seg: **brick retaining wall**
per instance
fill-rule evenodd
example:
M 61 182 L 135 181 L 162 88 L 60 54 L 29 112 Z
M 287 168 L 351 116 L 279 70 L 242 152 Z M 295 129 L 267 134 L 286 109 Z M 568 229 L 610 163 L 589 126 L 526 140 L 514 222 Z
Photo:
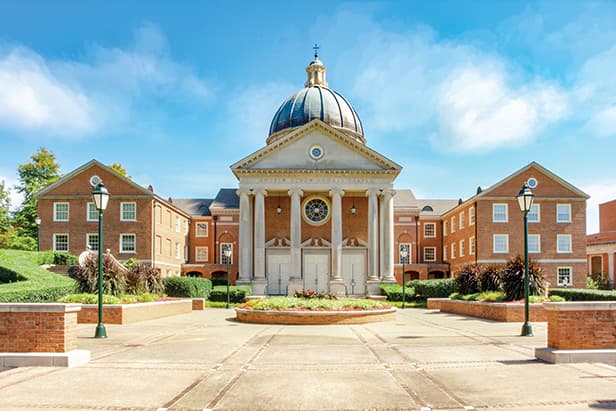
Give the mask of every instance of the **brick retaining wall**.
M 548 347 L 559 350 L 582 349 L 616 349 L 616 302 L 565 302 L 563 303 L 545 303 L 545 309 L 547 313 L 548 331 Z
M 180 314 L 186 314 L 192 312 L 193 308 L 193 302 L 189 299 L 183 300 L 128 304 L 105 304 L 103 307 L 103 322 L 106 324 L 126 324 Z M 77 320 L 80 323 L 91 323 L 96 324 L 98 321 L 98 305 L 87 305 L 83 304 Z
M 442 312 L 458 314 L 482 318 L 504 322 L 524 322 L 524 303 L 499 303 L 440 299 L 431 303 L 432 299 L 428 299 L 428 308 L 438 308 Z M 547 321 L 546 314 L 542 304 L 530 304 L 530 321 L 539 322 Z

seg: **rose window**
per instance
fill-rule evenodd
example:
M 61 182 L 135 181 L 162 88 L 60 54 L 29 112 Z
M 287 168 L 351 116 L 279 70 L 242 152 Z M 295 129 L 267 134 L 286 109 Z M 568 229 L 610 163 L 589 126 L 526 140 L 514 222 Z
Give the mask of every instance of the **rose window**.
M 329 206 L 323 199 L 319 198 L 313 198 L 306 202 L 304 206 L 304 214 L 307 221 L 313 224 L 317 225 L 325 222 L 329 215 Z

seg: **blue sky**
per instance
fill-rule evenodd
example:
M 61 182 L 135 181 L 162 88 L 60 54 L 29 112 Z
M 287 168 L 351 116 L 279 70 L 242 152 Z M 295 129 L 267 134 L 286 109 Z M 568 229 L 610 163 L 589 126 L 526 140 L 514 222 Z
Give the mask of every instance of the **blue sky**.
M 616 2 L 422 1 L 378 2 L 290 1 L 76 2 L 3 1 L 0 14 L 0 179 L 15 184 L 15 169 L 42 145 L 55 152 L 64 174 L 94 158 L 106 163 L 121 162 L 138 184 L 151 185 L 164 197 L 209 197 L 220 188 L 237 185 L 228 165 L 264 146 L 272 114 L 287 96 L 304 86 L 305 67 L 312 57 L 312 44 L 320 44 L 320 58 L 328 68 L 328 84 L 350 100 L 363 122 L 368 145 L 405 167 L 397 181 L 397 188 L 412 188 L 419 198 L 468 198 L 479 185 L 486 187 L 534 160 L 590 194 L 588 232 L 597 231 L 597 204 L 616 197 Z

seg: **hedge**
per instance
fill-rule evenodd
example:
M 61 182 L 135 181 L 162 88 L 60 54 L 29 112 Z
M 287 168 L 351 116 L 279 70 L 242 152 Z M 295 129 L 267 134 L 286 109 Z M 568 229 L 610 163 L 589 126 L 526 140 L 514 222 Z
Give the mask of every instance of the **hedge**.
M 601 290 L 577 288 L 554 288 L 549 290 L 549 295 L 552 296 L 554 295 L 563 297 L 568 301 L 611 301 L 616 300 L 616 290 Z
M 70 284 L 72 285 L 41 287 L 35 287 L 31 289 L 13 290 L 0 292 L 0 302 L 27 303 L 54 302 L 65 296 L 77 292 L 75 284 Z
M 5 267 L 0 267 L 0 284 L 4 284 L 11 283 L 19 281 L 23 281 L 27 280 L 27 278 L 12 270 Z
M 448 298 L 453 293 L 457 291 L 456 286 L 456 280 L 452 278 L 448 279 L 415 280 L 408 281 L 407 286 L 414 288 L 417 299 L 438 298 Z
M 209 279 L 194 277 L 168 277 L 164 279 L 165 292 L 168 296 L 177 297 L 202 298 L 208 298 L 212 290 L 212 284 Z
M 212 286 L 219 286 L 224 285 L 225 287 L 227 283 L 227 279 L 225 278 L 211 278 Z
M 381 284 L 380 289 L 382 294 L 387 296 L 387 301 L 403 301 L 403 286 L 396 284 Z M 406 296 L 405 301 L 411 301 L 416 300 L 416 296 L 414 287 L 408 286 L 405 290 Z
M 235 303 L 241 303 L 245 301 L 246 296 L 252 294 L 252 287 L 248 285 L 243 286 L 229 286 L 229 298 L 230 302 Z M 227 302 L 227 286 L 220 286 L 215 286 L 210 294 L 209 299 L 211 301 Z
M 40 252 L 38 255 L 38 264 L 41 265 L 45 264 L 64 265 L 76 265 L 78 262 L 78 257 L 74 255 L 64 252 L 55 252 L 50 250 L 48 251 Z

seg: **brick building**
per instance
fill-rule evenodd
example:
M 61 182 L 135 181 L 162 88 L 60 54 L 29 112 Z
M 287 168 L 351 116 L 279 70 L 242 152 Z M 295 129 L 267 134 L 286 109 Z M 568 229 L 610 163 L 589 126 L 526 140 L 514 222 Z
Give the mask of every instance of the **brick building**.
M 121 261 L 133 257 L 161 268 L 164 275 L 182 274 L 209 277 L 225 277 L 228 263 L 231 279 L 240 284 L 251 284 L 255 295 L 292 293 L 296 289 L 307 288 L 344 295 L 378 294 L 380 283 L 401 281 L 403 268 L 407 279 L 445 278 L 467 263 L 502 263 L 522 251 L 522 219 L 515 197 L 524 182 L 533 181 L 536 197 L 530 225 L 533 258 L 544 266 L 550 283 L 583 285 L 586 271 L 585 246 L 585 211 L 587 195 L 534 162 L 467 200 L 417 199 L 410 189 L 394 190 L 394 182 L 403 167 L 368 147 L 360 118 L 345 98 L 328 87 L 325 67 L 316 56 L 307 68 L 306 86 L 285 100 L 274 115 L 265 146 L 230 166 L 238 181 L 238 189 L 222 188 L 214 198 L 164 199 L 95 161 L 86 164 L 39 193 L 42 247 L 79 254 L 88 242 L 95 246 L 96 223 L 85 212 L 91 205 L 89 180 L 94 174 L 103 179 L 112 196 L 105 217 L 105 248 L 111 248 Z
M 614 262 L 616 254 L 616 199 L 599 205 L 599 232 L 587 236 L 588 275 L 603 275 L 608 277 L 611 287 L 614 288 L 615 281 L 614 274 L 615 270 L 614 266 Z

